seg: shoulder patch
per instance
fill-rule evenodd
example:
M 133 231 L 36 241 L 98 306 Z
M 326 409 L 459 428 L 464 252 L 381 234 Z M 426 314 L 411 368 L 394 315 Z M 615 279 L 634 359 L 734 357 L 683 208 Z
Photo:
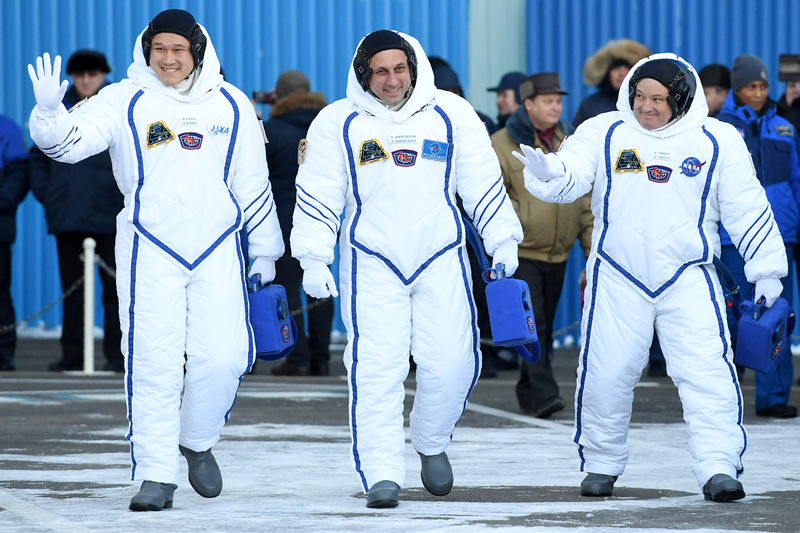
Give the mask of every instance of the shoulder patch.
M 448 144 L 445 142 L 426 139 L 423 142 L 422 158 L 445 162 L 446 161 L 448 152 Z
M 614 172 L 639 172 L 643 170 L 643 165 L 635 149 L 622 149 L 620 152 L 614 168 Z
M 375 162 L 388 159 L 388 155 L 387 154 L 377 139 L 370 139 L 361 143 L 359 162 L 360 165 L 364 165 Z
M 307 139 L 301 139 L 298 144 L 297 161 L 297 165 L 302 165 L 304 161 L 306 153 L 308 147 L 308 143 Z
M 175 137 L 171 131 L 162 120 L 148 126 L 147 140 L 146 147 L 149 148 L 172 141 Z
M 785 124 L 787 125 L 775 125 L 774 129 L 777 135 L 782 136 L 786 136 L 791 137 L 794 135 L 793 128 L 791 125 Z

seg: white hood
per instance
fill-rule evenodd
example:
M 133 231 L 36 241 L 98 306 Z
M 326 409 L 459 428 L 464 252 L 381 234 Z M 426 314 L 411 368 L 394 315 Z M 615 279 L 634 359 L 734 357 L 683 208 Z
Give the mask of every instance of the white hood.
M 133 63 L 128 67 L 127 74 L 128 78 L 145 88 L 159 91 L 181 101 L 191 101 L 217 87 L 224 81 L 220 71 L 220 63 L 209 35 L 204 27 L 200 26 L 207 40 L 203 64 L 199 75 L 188 94 L 182 95 L 176 88 L 165 86 L 159 79 L 155 71 L 146 64 L 143 52 L 141 41 L 144 30 L 136 37 L 133 52 Z
M 414 38 L 401 32 L 396 32 L 411 45 L 415 53 L 417 61 L 417 79 L 411 96 L 402 108 L 396 111 L 392 111 L 387 108 L 371 93 L 364 90 L 359 83 L 351 61 L 348 77 L 348 82 L 346 94 L 348 99 L 358 106 L 363 108 L 373 115 L 395 122 L 403 122 L 423 107 L 432 101 L 436 93 L 432 68 L 426 55 L 419 42 Z M 355 59 L 355 52 L 352 58 Z
M 689 63 L 673 53 L 658 53 L 642 59 L 633 66 L 622 83 L 619 92 L 617 103 L 617 108 L 623 121 L 634 129 L 651 136 L 664 138 L 683 133 L 702 124 L 708 116 L 708 108 L 703 89 L 698 73 Z M 689 109 L 683 117 L 661 129 L 651 130 L 644 128 L 639 122 L 631 108 L 629 97 L 629 85 L 631 77 L 641 65 L 656 59 L 671 59 L 679 61 L 685 65 L 694 77 L 697 86 L 694 97 Z

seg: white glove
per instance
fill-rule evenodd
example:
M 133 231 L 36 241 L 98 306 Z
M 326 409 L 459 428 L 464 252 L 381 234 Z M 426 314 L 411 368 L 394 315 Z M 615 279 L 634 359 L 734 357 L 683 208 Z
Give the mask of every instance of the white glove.
M 273 281 L 276 274 L 275 261 L 262 257 L 257 257 L 251 266 L 249 272 L 249 277 L 260 274 L 260 281 L 263 285 Z
M 326 298 L 330 296 L 337 297 L 339 294 L 336 288 L 334 277 L 329 267 L 321 261 L 311 261 L 303 266 L 304 273 L 302 283 L 304 291 L 310 296 L 314 298 Z
M 764 299 L 766 307 L 771 307 L 783 291 L 783 285 L 779 279 L 771 278 L 757 280 L 755 284 L 754 301 L 757 302 L 762 296 Z
M 50 56 L 46 51 L 42 56 L 37 57 L 35 72 L 32 65 L 28 64 L 28 72 L 33 85 L 36 102 L 41 113 L 45 115 L 55 115 L 61 103 L 69 84 L 67 79 L 60 83 L 61 55 L 56 55 L 51 69 Z
M 518 255 L 518 244 L 513 240 L 508 240 L 501 243 L 494 252 L 493 258 L 492 269 L 496 268 L 498 264 L 503 264 L 503 270 L 505 277 L 511 277 L 519 266 Z M 491 276 L 493 280 L 496 278 L 496 274 L 493 272 Z
M 567 174 L 564 166 L 556 154 L 545 154 L 540 148 L 534 149 L 527 145 L 521 144 L 520 146 L 524 154 L 514 151 L 511 152 L 519 161 L 523 163 L 533 176 L 543 181 L 547 181 L 565 178 Z

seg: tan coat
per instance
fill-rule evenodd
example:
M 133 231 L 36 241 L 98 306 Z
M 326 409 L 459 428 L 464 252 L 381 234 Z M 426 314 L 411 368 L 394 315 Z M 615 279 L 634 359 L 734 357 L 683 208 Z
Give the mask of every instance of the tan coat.
M 524 238 L 518 249 L 518 256 L 529 259 L 554 263 L 567 261 L 570 250 L 579 237 L 585 258 L 589 256 L 593 223 L 589 193 L 572 204 L 556 204 L 544 202 L 536 198 L 525 189 L 523 174 L 524 165 L 512 155 L 512 151 L 521 152 L 520 146 L 511 139 L 506 128 L 502 128 L 490 137 L 500 163 L 505 186 L 510 199 L 523 227 Z M 557 128 L 553 140 L 554 147 L 558 147 L 566 136 Z M 534 146 L 546 150 L 537 137 Z

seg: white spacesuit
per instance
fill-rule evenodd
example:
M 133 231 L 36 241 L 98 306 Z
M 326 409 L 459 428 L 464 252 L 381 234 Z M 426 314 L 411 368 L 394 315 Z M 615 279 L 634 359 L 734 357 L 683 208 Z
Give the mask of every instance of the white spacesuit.
M 457 193 L 484 240 L 488 254 L 507 258 L 516 268 L 516 245 L 522 238 L 522 229 L 504 189 L 500 169 L 485 128 L 470 105 L 457 95 L 435 89 L 431 67 L 420 44 L 410 36 L 400 34 L 412 46 L 416 61 L 416 80 L 409 98 L 398 110 L 390 110 L 362 86 L 353 67 L 349 71 L 347 97 L 324 108 L 309 129 L 307 142 L 301 142 L 297 200 L 290 243 L 293 256 L 299 259 L 306 273 L 333 261 L 341 210 L 346 210 L 340 233 L 340 259 L 341 309 L 349 340 L 343 357 L 349 374 L 353 458 L 365 492 L 378 480 L 390 480 L 402 487 L 405 478 L 403 416 L 404 382 L 409 368 L 409 348 L 416 364 L 417 391 L 410 417 L 411 440 L 416 451 L 426 456 L 443 453 L 480 372 L 480 349 L 464 230 L 456 202 Z
M 57 161 L 76 162 L 109 148 L 116 180 L 125 198 L 124 209 L 118 214 L 116 247 L 117 283 L 126 371 L 125 382 L 132 464 L 131 479 L 172 484 L 178 479 L 178 444 L 199 452 L 215 445 L 233 404 L 241 377 L 249 370 L 254 359 L 254 342 L 248 319 L 245 273 L 248 265 L 240 241 L 240 229 L 246 228 L 250 256 L 270 262 L 281 256 L 284 250 L 265 164 L 264 136 L 250 101 L 242 92 L 223 80 L 214 47 L 208 37 L 202 68 L 187 93 L 163 84 L 143 57 L 141 33 L 136 39 L 127 79 L 110 85 L 68 114 L 62 105 L 45 112 L 37 106 L 30 115 L 31 136 L 42 151 Z
M 741 456 L 746 446 L 746 434 L 742 424 L 742 397 L 732 360 L 724 299 L 712 259 L 720 254 L 719 220 L 728 228 L 746 261 L 747 279 L 775 281 L 788 272 L 784 247 L 741 135 L 731 126 L 708 117 L 702 88 L 693 68 L 672 54 L 659 54 L 639 61 L 622 84 L 615 112 L 604 113 L 583 123 L 556 154 L 541 156 L 526 148 L 526 188 L 541 200 L 563 203 L 572 202 L 591 190 L 594 225 L 591 254 L 587 263 L 587 287 L 582 319 L 581 348 L 577 379 L 575 436 L 583 471 L 617 477 L 623 472 L 628 458 L 627 436 L 634 387 L 647 363 L 654 326 L 665 355 L 668 372 L 678 388 L 688 428 L 693 470 L 701 487 L 718 473 L 736 478 L 743 470 Z M 689 105 L 684 112 L 657 129 L 644 128 L 633 109 L 634 94 L 629 92 L 629 83 L 639 67 L 657 59 L 679 60 L 696 84 L 693 101 L 669 103 Z M 732 490 L 719 499 L 743 497 Z

